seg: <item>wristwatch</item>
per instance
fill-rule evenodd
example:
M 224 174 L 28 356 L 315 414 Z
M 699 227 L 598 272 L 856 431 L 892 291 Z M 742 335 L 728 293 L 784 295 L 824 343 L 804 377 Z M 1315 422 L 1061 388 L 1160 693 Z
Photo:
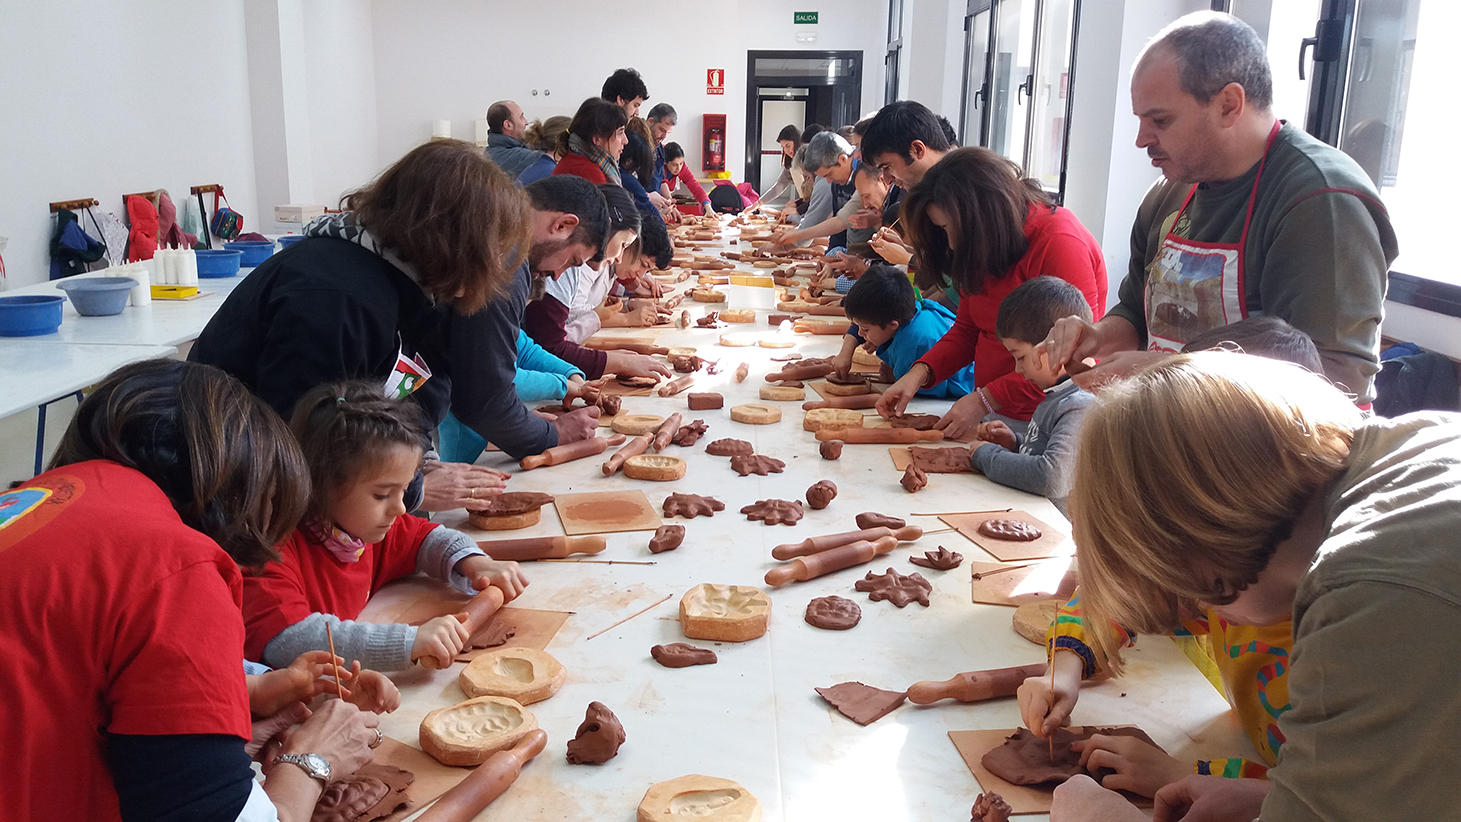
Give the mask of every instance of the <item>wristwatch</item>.
M 276 758 L 278 762 L 292 764 L 300 767 L 310 776 L 326 784 L 330 782 L 332 772 L 331 767 L 327 759 L 319 754 L 311 753 L 303 754 L 283 754 Z

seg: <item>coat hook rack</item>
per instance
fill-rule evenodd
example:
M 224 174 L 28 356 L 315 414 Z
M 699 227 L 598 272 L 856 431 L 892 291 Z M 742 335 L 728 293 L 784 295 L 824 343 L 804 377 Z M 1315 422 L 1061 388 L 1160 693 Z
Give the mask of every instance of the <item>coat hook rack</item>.
M 49 203 L 49 209 L 51 213 L 55 213 L 61 210 L 75 210 L 96 207 L 100 205 L 99 201 L 93 198 L 85 198 L 81 199 L 53 202 Z
M 159 203 L 158 193 L 155 189 L 154 191 L 133 193 L 129 194 L 124 194 L 122 199 L 125 205 L 126 198 L 134 196 L 145 199 L 151 203 L 154 207 L 158 207 Z
M 194 186 L 190 187 L 190 194 L 197 195 L 207 193 L 221 192 L 223 187 L 219 184 L 205 184 L 207 185 Z

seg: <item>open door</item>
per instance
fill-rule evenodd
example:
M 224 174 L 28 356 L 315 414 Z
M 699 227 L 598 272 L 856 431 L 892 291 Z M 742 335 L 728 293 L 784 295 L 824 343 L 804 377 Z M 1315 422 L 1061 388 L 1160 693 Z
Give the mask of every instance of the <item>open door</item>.
M 780 174 L 780 149 L 775 136 L 788 124 L 802 129 L 814 122 L 830 127 L 853 124 L 860 115 L 863 51 L 748 51 L 748 73 L 745 178 L 763 192 Z

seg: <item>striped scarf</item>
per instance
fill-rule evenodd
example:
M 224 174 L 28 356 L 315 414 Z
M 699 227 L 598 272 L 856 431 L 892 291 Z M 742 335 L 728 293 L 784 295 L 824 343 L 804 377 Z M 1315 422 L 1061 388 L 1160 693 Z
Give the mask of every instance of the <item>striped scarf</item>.
M 581 155 L 596 163 L 609 181 L 616 185 L 622 186 L 620 172 L 614 159 L 605 151 L 589 141 L 585 140 L 578 135 L 570 133 L 568 147 L 570 151 Z

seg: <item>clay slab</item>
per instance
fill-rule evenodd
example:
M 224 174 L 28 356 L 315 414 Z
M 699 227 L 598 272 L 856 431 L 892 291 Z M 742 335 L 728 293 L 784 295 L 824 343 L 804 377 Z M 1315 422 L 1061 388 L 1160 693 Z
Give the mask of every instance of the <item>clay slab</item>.
M 374 763 L 411 771 L 415 778 L 405 792 L 407 806 L 383 818 L 387 822 L 396 822 L 414 814 L 460 782 L 471 773 L 470 769 L 443 765 L 421 750 L 387 736 L 375 751 Z
M 1001 562 L 1013 562 L 1071 555 L 1075 550 L 1074 543 L 1064 531 L 1042 521 L 1025 511 L 1016 511 L 976 514 L 944 515 L 939 518 Z M 978 532 L 979 525 L 987 519 L 1016 519 L 1028 522 L 1041 530 L 1042 535 L 1037 541 L 1019 542 L 992 539 Z
M 655 531 L 663 524 L 661 518 L 642 491 L 627 491 L 591 492 L 559 495 L 556 507 L 566 533 L 571 536 L 577 535 L 646 530 Z
M 982 757 L 994 748 L 999 747 L 1016 729 L 948 731 L 950 740 L 984 792 L 999 793 L 1011 807 L 1013 815 L 1042 813 L 1047 815 L 1050 811 L 1054 784 L 1043 786 L 1028 786 L 1014 785 L 990 773 L 982 764 Z M 1152 800 L 1127 794 L 1122 794 L 1137 807 L 1150 809 L 1153 805 Z M 1071 726 L 1070 731 L 1082 731 L 1080 726 Z

